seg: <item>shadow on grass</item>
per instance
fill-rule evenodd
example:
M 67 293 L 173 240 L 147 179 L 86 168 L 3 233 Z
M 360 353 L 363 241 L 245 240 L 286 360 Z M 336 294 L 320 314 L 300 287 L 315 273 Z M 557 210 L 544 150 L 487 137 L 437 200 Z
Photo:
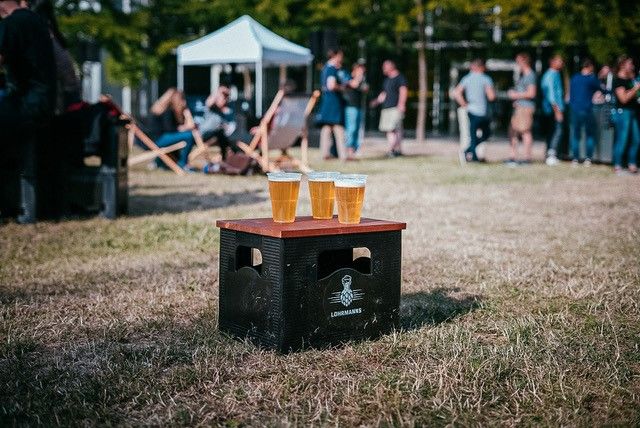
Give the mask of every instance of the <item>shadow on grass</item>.
M 426 325 L 436 325 L 445 322 L 474 310 L 480 307 L 481 296 L 475 295 L 467 295 L 459 297 L 452 296 L 452 293 L 458 292 L 459 288 L 438 288 L 427 292 L 422 292 L 402 295 L 400 309 L 400 325 L 403 330 L 413 330 L 418 329 Z
M 175 192 L 155 195 L 139 194 L 133 194 L 129 196 L 129 216 L 140 216 L 153 214 L 172 213 L 178 213 L 222 208 L 232 206 L 237 206 L 254 204 L 262 202 L 267 199 L 262 190 L 248 190 L 240 192 L 225 192 L 221 194 L 211 193 L 204 194 L 193 192 Z
M 194 358 L 215 360 L 214 368 L 222 367 L 224 361 L 232 365 L 227 369 L 233 373 L 241 364 L 233 364 L 245 357 L 252 348 L 225 339 L 217 330 L 217 315 L 213 309 L 205 309 L 183 323 L 170 316 L 137 324 L 120 320 L 102 329 L 87 329 L 80 332 L 81 340 L 68 339 L 62 346 L 42 343 L 37 339 L 25 338 L 8 343 L 0 343 L 0 401 L 4 404 L 0 409 L 0 426 L 61 425 L 77 425 L 84 421 L 97 420 L 106 425 L 121 425 L 128 419 L 122 410 L 123 403 L 134 406 L 143 402 L 156 403 L 159 397 L 196 384 L 199 380 L 214 377 L 209 367 L 201 368 L 194 364 Z

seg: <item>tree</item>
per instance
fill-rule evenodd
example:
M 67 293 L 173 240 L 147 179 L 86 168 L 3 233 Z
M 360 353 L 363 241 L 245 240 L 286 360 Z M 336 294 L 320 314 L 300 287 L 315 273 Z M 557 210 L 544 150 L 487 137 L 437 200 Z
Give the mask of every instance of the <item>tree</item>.
M 551 40 L 561 47 L 583 43 L 598 62 L 606 62 L 620 54 L 627 48 L 640 42 L 640 3 L 623 0 L 549 0 L 537 2 L 528 0 L 510 0 L 501 2 L 504 23 L 507 27 L 507 38 L 512 39 Z
M 433 0 L 428 3 L 428 7 L 433 9 L 440 7 L 462 13 L 470 17 L 480 17 L 491 26 L 497 18 L 501 21 L 506 40 L 511 42 L 524 41 L 551 41 L 560 49 L 582 44 L 597 61 L 606 62 L 628 49 L 640 45 L 640 3 L 626 0 L 480 0 L 473 2 L 462 0 Z M 500 5 L 501 12 L 498 16 L 487 12 Z
M 422 0 L 416 0 L 416 13 L 418 29 L 418 80 L 419 84 L 418 97 L 418 109 L 416 123 L 416 141 L 421 144 L 424 140 L 424 133 L 426 122 L 427 96 L 427 63 L 425 51 L 426 47 L 424 17 L 424 10 Z

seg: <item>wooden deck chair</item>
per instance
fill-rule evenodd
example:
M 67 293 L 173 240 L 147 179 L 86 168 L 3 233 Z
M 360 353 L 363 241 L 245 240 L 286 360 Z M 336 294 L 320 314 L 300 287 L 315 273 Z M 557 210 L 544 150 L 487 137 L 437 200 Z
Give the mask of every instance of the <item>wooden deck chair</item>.
M 159 156 L 159 152 L 167 154 L 175 151 L 183 149 L 186 145 L 186 141 L 181 141 L 166 147 L 161 148 L 157 151 L 154 150 L 146 151 L 138 155 L 129 158 L 128 163 L 129 166 L 133 166 L 139 164 L 152 161 Z
M 177 164 L 168 154 L 170 146 L 166 148 L 162 149 L 156 145 L 154 141 L 140 129 L 135 120 L 131 115 L 124 113 L 121 107 L 117 105 L 109 95 L 104 94 L 100 96 L 100 101 L 109 105 L 112 109 L 116 110 L 121 117 L 127 119 L 130 123 L 125 126 L 129 129 L 128 142 L 131 149 L 136 136 L 153 154 L 145 153 L 135 156 L 129 157 L 128 164 L 133 165 L 159 157 L 172 171 L 179 175 L 186 175 L 185 171 L 177 165 Z
M 308 134 L 307 121 L 321 92 L 315 91 L 310 98 L 294 96 L 285 96 L 281 89 L 276 95 L 271 105 L 261 120 L 258 131 L 249 145 L 239 141 L 238 146 L 248 155 L 257 160 L 264 172 L 279 170 L 283 165 L 290 165 L 304 172 L 312 171 L 308 165 Z M 289 155 L 287 150 L 292 147 L 298 138 L 301 138 L 301 159 L 296 159 Z M 269 150 L 281 150 L 281 155 L 273 161 L 269 160 Z M 259 145 L 260 154 L 256 153 Z
M 189 162 L 194 160 L 201 156 L 208 162 L 212 162 L 214 160 L 209 151 L 208 146 L 204 143 L 202 135 L 197 127 L 191 131 L 194 138 L 196 145 L 196 149 L 192 151 L 189 155 Z M 193 122 L 193 117 L 190 111 L 187 109 L 185 112 L 185 116 L 188 116 Z

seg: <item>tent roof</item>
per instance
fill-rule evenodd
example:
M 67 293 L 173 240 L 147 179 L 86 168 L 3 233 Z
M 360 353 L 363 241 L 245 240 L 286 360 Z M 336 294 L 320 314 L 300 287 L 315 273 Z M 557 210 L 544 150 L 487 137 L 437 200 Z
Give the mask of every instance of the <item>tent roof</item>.
M 309 49 L 293 43 L 274 33 L 246 14 L 220 29 L 206 36 L 181 45 L 177 49 L 177 60 L 179 65 L 205 65 L 235 63 L 255 63 L 261 60 L 264 65 L 306 65 L 310 63 L 313 57 Z

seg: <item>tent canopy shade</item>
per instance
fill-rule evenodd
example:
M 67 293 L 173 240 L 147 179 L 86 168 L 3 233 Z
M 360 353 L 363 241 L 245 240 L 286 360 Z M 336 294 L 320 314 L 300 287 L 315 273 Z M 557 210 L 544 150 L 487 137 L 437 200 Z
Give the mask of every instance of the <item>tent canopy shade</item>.
M 255 98 L 257 115 L 261 117 L 264 86 L 263 85 L 263 68 L 274 66 L 311 66 L 313 58 L 310 50 L 291 42 L 267 29 L 248 15 L 244 15 L 220 29 L 208 35 L 179 46 L 177 50 L 177 79 L 179 88 L 184 89 L 184 66 L 212 66 L 211 79 L 212 85 L 215 80 L 215 71 L 213 67 L 220 64 L 243 64 L 249 66 L 255 66 L 256 78 Z M 212 86 L 210 90 L 216 89 Z
M 272 32 L 249 16 L 244 15 L 222 28 L 208 35 L 179 46 L 177 50 L 177 59 L 178 65 L 206 65 L 237 63 L 254 64 L 261 61 L 264 66 L 287 65 L 307 65 L 312 62 L 313 56 L 309 49 L 295 44 Z

